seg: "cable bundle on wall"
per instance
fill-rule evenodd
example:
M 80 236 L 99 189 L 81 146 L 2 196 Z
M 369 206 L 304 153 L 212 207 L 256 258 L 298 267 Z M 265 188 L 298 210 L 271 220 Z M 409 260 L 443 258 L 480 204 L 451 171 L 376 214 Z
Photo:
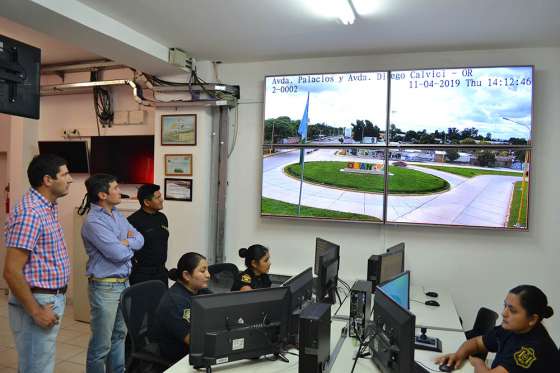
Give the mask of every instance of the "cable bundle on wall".
M 112 101 L 110 93 L 108 90 L 101 87 L 94 87 L 93 90 L 94 102 L 94 106 L 97 118 L 98 124 L 98 133 L 99 131 L 99 123 L 101 123 L 103 127 L 107 126 L 111 126 L 113 122 L 114 114 L 111 101 Z M 98 71 L 91 71 L 91 81 L 98 81 Z

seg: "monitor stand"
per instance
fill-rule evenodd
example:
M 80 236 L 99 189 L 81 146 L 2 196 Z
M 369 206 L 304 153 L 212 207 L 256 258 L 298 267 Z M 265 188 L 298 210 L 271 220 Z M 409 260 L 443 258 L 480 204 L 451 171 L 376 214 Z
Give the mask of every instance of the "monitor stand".
M 426 335 L 427 328 L 421 328 L 421 335 L 415 336 L 415 349 L 418 349 L 431 351 L 442 352 L 442 344 L 439 338 L 430 337 Z

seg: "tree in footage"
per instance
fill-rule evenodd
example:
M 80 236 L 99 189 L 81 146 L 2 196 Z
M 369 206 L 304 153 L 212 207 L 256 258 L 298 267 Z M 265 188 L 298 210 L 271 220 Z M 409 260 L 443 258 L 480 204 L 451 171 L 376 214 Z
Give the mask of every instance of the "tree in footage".
M 488 150 L 484 150 L 484 151 L 479 152 L 477 156 L 477 160 L 480 166 L 487 167 L 491 167 L 494 165 L 496 158 L 494 153 Z
M 459 158 L 460 156 L 458 151 L 454 149 L 450 149 L 446 151 L 446 156 L 449 162 L 452 162 Z
M 448 128 L 447 135 L 447 140 L 451 143 L 455 143 L 456 145 L 461 138 L 460 139 L 460 134 L 458 129 L 453 127 L 454 128 Z
M 475 140 L 472 138 L 466 138 L 461 140 L 460 139 L 460 143 L 466 145 L 472 145 L 476 144 L 476 140 Z

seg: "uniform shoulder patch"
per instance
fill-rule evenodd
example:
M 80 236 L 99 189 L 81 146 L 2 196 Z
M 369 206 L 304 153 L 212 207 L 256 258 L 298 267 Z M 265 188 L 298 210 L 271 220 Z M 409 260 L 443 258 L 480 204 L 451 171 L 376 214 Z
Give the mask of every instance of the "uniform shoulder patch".
M 516 364 L 521 367 L 526 369 L 530 368 L 533 363 L 537 360 L 534 348 L 523 346 L 521 349 L 514 353 L 514 359 Z
M 248 274 L 243 274 L 241 277 L 241 281 L 245 283 L 250 284 L 252 280 L 250 275 Z
M 161 228 L 169 232 L 169 230 L 167 226 L 163 225 L 161 225 Z
M 190 322 L 191 310 L 190 308 L 186 308 L 185 310 L 184 308 L 183 315 L 183 319 L 187 321 L 188 322 Z

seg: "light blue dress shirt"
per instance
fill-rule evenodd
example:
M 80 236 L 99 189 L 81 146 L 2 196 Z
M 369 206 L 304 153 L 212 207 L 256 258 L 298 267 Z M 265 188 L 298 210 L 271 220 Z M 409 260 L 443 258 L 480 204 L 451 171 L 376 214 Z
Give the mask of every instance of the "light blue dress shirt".
M 136 251 L 142 248 L 144 243 L 144 238 L 115 207 L 110 213 L 98 205 L 92 203 L 89 213 L 82 227 L 81 234 L 84 244 L 86 252 L 89 257 L 86 268 L 86 273 L 88 277 L 104 278 L 111 277 L 125 278 L 129 276 L 131 269 L 131 259 Z M 128 240 L 128 246 L 122 245 L 121 240 Z M 128 233 L 130 230 L 134 233 L 133 237 L 129 238 Z

